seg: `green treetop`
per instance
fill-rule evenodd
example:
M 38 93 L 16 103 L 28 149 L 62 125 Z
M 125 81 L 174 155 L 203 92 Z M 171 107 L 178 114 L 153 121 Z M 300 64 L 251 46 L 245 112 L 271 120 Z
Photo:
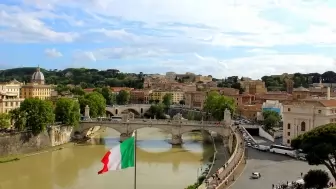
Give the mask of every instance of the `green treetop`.
M 230 111 L 232 116 L 236 110 L 236 106 L 235 102 L 233 98 L 224 96 L 215 91 L 212 91 L 208 93 L 208 94 L 204 104 L 204 110 L 210 113 L 211 113 L 212 117 L 219 121 L 224 119 L 224 113 L 225 109 L 231 110 Z
M 164 104 L 166 108 L 169 108 L 172 103 L 172 99 L 173 95 L 170 93 L 168 93 L 164 95 L 162 103 Z
M 79 122 L 80 116 L 80 106 L 78 102 L 76 100 L 67 98 L 61 98 L 57 100 L 55 110 L 55 119 L 57 122 L 61 122 L 64 124 L 71 126 L 77 126 Z
M 11 118 L 9 114 L 4 113 L 0 113 L 0 128 L 6 128 L 10 127 L 11 123 L 10 122 L 10 118 Z
M 320 126 L 301 135 L 292 140 L 291 144 L 294 148 L 302 150 L 306 155 L 307 162 L 311 165 L 318 165 L 322 164 L 326 166 L 336 180 L 336 164 L 333 162 L 336 158 L 336 124 L 334 123 L 324 125 Z
M 85 107 L 87 104 L 90 108 L 90 116 L 94 118 L 105 115 L 106 101 L 103 95 L 97 92 L 92 92 L 94 93 L 89 93 L 84 96 L 85 97 L 80 97 L 79 100 L 81 113 L 84 113 L 85 109 Z
M 265 110 L 264 112 L 263 110 L 263 115 L 264 121 L 263 121 L 265 129 L 264 127 L 264 129 L 268 131 L 273 130 L 274 127 L 279 125 L 280 120 L 281 122 L 281 117 L 278 112 L 270 110 Z
M 117 104 L 121 105 L 125 105 L 129 103 L 130 98 L 130 94 L 129 92 L 125 90 L 121 90 L 116 97 Z
M 53 110 L 53 106 L 51 102 L 49 101 L 42 100 L 35 98 L 26 98 L 21 104 L 20 108 L 19 108 L 15 110 L 11 111 L 11 115 L 14 120 L 16 124 L 14 126 L 20 130 L 24 128 L 31 129 L 32 133 L 36 135 L 37 134 L 38 134 L 46 129 L 47 125 L 51 124 L 54 122 L 55 116 Z

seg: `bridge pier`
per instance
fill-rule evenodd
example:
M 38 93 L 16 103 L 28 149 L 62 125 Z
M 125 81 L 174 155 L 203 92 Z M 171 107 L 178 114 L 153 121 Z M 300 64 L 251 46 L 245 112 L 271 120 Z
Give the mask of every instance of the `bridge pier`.
M 180 135 L 172 135 L 172 139 L 170 140 L 170 144 L 175 145 L 181 145 L 183 143 L 182 136 Z
M 128 138 L 131 137 L 132 133 L 121 133 L 120 136 L 120 142 L 122 142 Z

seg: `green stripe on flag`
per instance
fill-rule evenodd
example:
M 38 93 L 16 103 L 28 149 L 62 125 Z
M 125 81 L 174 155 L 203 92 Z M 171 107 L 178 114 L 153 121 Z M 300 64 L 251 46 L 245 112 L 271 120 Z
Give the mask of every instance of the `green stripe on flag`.
M 127 139 L 120 144 L 121 162 L 121 169 L 125 169 L 129 167 L 134 167 L 135 165 L 134 154 L 135 142 L 135 138 L 134 136 Z

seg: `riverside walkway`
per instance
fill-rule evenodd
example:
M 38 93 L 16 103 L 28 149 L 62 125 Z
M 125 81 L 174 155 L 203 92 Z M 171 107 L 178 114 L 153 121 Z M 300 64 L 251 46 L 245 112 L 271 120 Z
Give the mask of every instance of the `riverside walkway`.
M 237 139 L 236 147 L 234 151 L 228 161 L 224 162 L 218 162 L 216 166 L 220 167 L 211 177 L 206 179 L 204 183 L 200 186 L 197 188 L 202 189 L 222 189 L 228 186 L 230 180 L 234 180 L 235 176 L 235 170 L 240 163 L 245 163 L 244 152 L 245 152 L 245 148 L 243 140 L 240 131 L 236 129 L 235 131 L 235 135 Z

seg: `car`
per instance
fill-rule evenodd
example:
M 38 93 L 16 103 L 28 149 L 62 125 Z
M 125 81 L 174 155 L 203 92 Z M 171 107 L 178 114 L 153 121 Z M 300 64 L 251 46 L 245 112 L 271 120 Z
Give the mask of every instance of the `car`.
M 261 151 L 269 151 L 270 147 L 265 145 L 259 145 L 258 149 Z
M 251 176 L 251 179 L 259 179 L 261 176 L 262 175 L 258 172 L 253 172 Z
M 247 146 L 252 147 L 252 145 L 249 141 L 247 144 Z

